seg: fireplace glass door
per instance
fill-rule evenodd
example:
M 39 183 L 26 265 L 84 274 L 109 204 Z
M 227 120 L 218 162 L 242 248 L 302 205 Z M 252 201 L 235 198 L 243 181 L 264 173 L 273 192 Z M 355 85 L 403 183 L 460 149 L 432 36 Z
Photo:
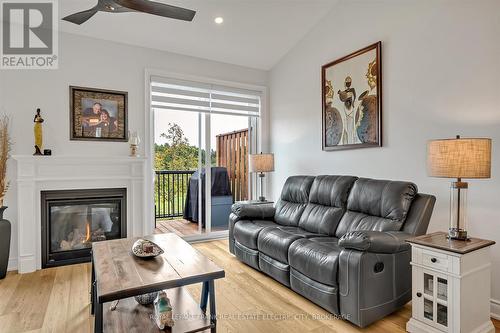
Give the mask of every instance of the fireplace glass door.
M 90 253 L 93 242 L 116 239 L 126 237 L 126 189 L 102 189 L 80 190 L 42 191 L 42 268 L 90 261 Z
M 94 201 L 76 204 L 72 202 L 54 203 L 50 204 L 50 248 L 51 253 L 89 248 L 92 246 L 92 242 L 120 238 L 120 201 L 115 201 L 107 200 L 103 202 Z

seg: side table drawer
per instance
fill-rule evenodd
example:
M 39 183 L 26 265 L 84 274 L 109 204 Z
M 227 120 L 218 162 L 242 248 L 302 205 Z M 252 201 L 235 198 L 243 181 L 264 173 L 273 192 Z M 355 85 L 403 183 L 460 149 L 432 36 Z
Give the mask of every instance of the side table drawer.
M 444 272 L 454 271 L 452 262 L 453 258 L 441 252 L 433 251 L 428 249 L 412 247 L 412 261 L 417 264 L 421 265 L 425 267 Z
M 450 259 L 447 255 L 440 253 L 423 249 L 422 250 L 422 265 L 431 268 L 438 270 L 441 270 L 447 272 L 450 264 Z

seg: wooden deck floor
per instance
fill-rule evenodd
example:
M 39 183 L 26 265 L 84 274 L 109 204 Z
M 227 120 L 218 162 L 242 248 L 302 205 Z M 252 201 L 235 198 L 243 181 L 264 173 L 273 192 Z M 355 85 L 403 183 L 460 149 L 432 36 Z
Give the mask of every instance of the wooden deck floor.
M 156 224 L 155 233 L 165 233 L 172 232 L 182 237 L 185 236 L 189 236 L 199 234 L 198 225 L 199 224 L 188 221 L 184 219 L 178 219 L 170 220 L 164 219 L 166 220 L 157 220 Z M 216 231 L 227 230 L 227 228 L 216 227 L 211 230 Z M 203 228 L 202 233 L 206 230 Z
M 218 323 L 218 332 L 265 333 L 283 332 L 294 333 L 311 333 L 336 332 L 349 333 L 362 332 L 385 333 L 404 333 L 406 322 L 410 319 L 411 308 L 409 303 L 402 309 L 366 328 L 361 329 L 347 322 L 333 318 L 324 310 L 262 273 L 240 262 L 228 252 L 228 240 L 221 240 L 194 244 L 193 246 L 226 270 L 226 277 L 216 281 L 217 309 L 220 316 Z M 49 332 L 62 333 L 66 332 L 87 333 L 93 331 L 93 318 L 90 314 L 89 297 L 90 269 L 89 263 L 45 269 L 27 274 L 8 273 L 7 277 L 0 281 L 0 333 L 34 333 Z M 201 292 L 201 284 L 189 286 L 189 292 L 198 300 Z M 496 332 L 500 332 L 500 323 L 495 320 Z M 130 333 L 138 332 L 130 329 Z
M 172 232 L 180 236 L 187 236 L 191 235 L 198 234 L 198 224 L 182 219 L 177 219 L 173 220 L 157 220 L 156 223 L 155 233 L 167 233 Z

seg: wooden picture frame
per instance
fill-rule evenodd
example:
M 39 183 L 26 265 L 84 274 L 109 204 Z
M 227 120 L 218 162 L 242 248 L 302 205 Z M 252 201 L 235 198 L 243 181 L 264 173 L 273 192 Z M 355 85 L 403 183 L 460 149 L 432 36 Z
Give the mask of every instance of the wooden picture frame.
M 110 90 L 73 86 L 69 86 L 70 102 L 70 140 L 97 141 L 111 141 L 124 142 L 128 141 L 128 93 L 123 91 Z
M 322 88 L 322 150 L 329 151 L 382 146 L 382 64 L 381 43 L 380 41 L 322 66 L 321 80 Z

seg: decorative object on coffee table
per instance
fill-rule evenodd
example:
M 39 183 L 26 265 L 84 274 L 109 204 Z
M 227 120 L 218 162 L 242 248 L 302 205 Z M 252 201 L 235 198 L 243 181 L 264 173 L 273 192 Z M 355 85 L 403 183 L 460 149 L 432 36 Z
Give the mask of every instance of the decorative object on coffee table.
M 137 153 L 138 146 L 140 142 L 140 139 L 136 131 L 135 131 L 133 132 L 132 132 L 129 138 L 130 152 L 130 156 L 132 157 L 136 157 L 138 156 Z
M 6 275 L 10 252 L 11 228 L 11 222 L 3 218 L 3 213 L 7 208 L 4 204 L 4 199 L 9 186 L 9 184 L 6 178 L 7 162 L 10 156 L 11 144 L 9 133 L 9 118 L 3 115 L 0 119 L 0 279 L 3 279 Z
M 461 138 L 458 134 L 455 139 L 430 140 L 428 144 L 428 172 L 430 176 L 446 178 L 456 178 L 457 182 L 452 182 L 450 194 L 450 216 L 448 237 L 452 239 L 461 240 L 467 240 L 467 195 L 468 183 L 461 180 L 464 178 L 490 178 L 491 172 L 491 139 L 487 138 Z
M 164 291 L 160 291 L 157 298 L 154 301 L 154 309 L 153 318 L 157 326 L 162 330 L 166 327 L 174 327 L 174 322 L 172 316 L 172 306 L 166 292 Z
M 132 251 L 135 256 L 143 258 L 152 258 L 164 253 L 163 249 L 152 241 L 145 239 L 137 239 L 139 240 L 135 241 L 132 247 Z
M 123 91 L 119 91 L 70 86 L 70 140 L 116 141 L 128 142 L 127 116 L 128 100 L 128 93 Z
M 260 180 L 260 192 L 259 201 L 266 201 L 265 197 L 263 193 L 264 182 L 265 172 L 270 172 L 274 171 L 274 154 L 265 154 L 262 153 L 258 154 L 254 154 L 250 155 L 249 167 L 249 171 L 258 173 Z
M 158 296 L 159 292 L 153 292 L 151 293 L 144 294 L 142 295 L 134 296 L 134 298 L 139 304 L 144 305 L 148 305 L 153 303 Z
M 407 331 L 413 333 L 460 332 L 494 333 L 495 329 L 490 318 L 490 299 L 491 261 L 490 257 L 491 247 L 496 242 L 483 239 L 471 238 L 467 241 L 456 240 L 447 238 L 447 232 L 436 232 L 429 234 L 407 239 L 411 245 L 412 287 L 412 316 L 406 327 Z
M 382 107 L 382 99 L 381 42 L 378 42 L 327 64 L 322 67 L 322 148 L 327 151 L 368 147 L 378 147 L 382 145 L 381 125 Z
M 38 108 L 35 115 L 34 120 L 34 131 L 35 151 L 33 155 L 42 155 L 43 135 L 42 122 L 43 124 L 44 120 L 41 116 L 41 112 L 40 108 Z

